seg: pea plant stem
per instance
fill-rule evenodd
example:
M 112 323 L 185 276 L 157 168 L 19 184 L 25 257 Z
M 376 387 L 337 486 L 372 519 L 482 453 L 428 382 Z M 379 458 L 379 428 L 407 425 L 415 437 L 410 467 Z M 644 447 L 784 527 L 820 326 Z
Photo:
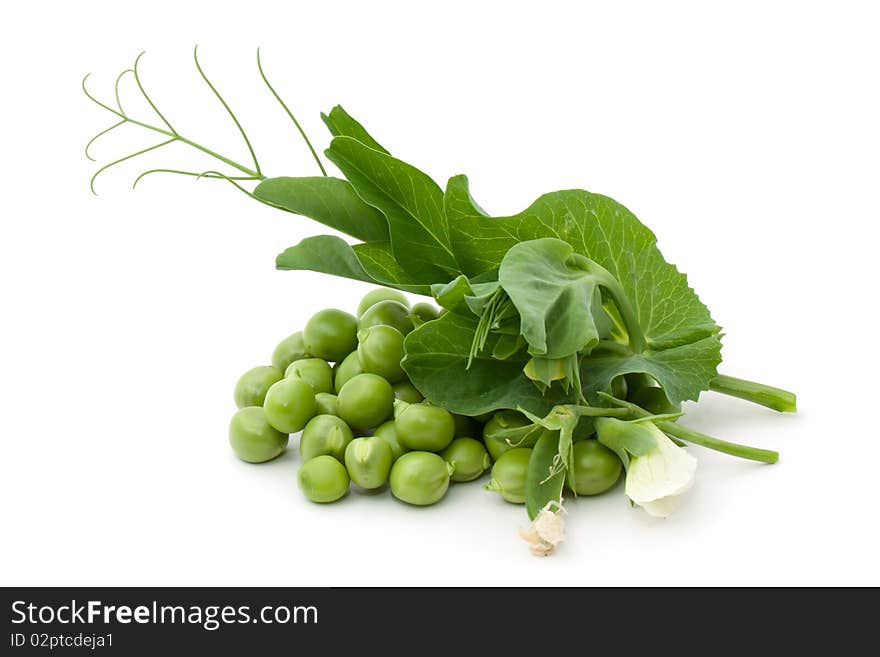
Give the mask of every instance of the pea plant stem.
M 710 389 L 715 392 L 739 398 L 781 412 L 796 412 L 796 395 L 788 391 L 759 383 L 724 375 L 719 375 L 710 382 Z
M 681 441 L 698 445 L 717 451 L 742 458 L 770 464 L 777 463 L 779 456 L 778 452 L 734 443 L 697 432 L 671 421 L 656 421 L 656 426 L 669 435 Z M 651 413 L 636 405 L 626 401 L 620 400 L 610 395 L 599 393 L 602 398 L 615 405 L 629 410 L 633 419 L 646 418 L 651 417 Z

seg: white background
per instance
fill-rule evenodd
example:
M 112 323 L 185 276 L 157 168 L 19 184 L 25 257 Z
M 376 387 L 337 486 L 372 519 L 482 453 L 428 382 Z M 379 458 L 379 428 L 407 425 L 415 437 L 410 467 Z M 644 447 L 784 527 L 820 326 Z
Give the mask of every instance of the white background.
M 0 426 L 0 583 L 7 585 L 91 584 L 96 585 L 880 584 L 877 505 L 877 223 L 880 218 L 880 12 L 872 2 L 384 3 L 4 2 L 0 6 L 2 230 L 0 234 L 0 396 L 4 413 Z M 526 513 L 473 485 L 459 485 L 436 507 L 415 510 L 384 496 L 351 495 L 338 505 L 312 506 L 296 489 L 297 451 L 260 467 L 237 462 L 226 442 L 233 386 L 240 372 L 267 361 L 274 344 L 327 304 L 352 310 L 367 286 L 315 274 L 273 271 L 274 255 L 305 237 L 326 231 L 316 223 L 258 205 L 221 182 L 154 176 L 131 191 L 133 176 L 147 166 L 216 166 L 177 146 L 108 171 L 91 195 L 87 181 L 97 166 L 153 140 L 129 126 L 101 139 L 87 162 L 81 147 L 112 118 L 85 100 L 78 85 L 88 71 L 93 92 L 110 102 L 113 79 L 143 49 L 143 81 L 178 130 L 244 162 L 248 156 L 233 126 L 196 76 L 190 53 L 198 42 L 203 65 L 247 126 L 268 175 L 314 175 L 315 164 L 257 77 L 254 49 L 262 45 L 266 70 L 319 147 L 328 143 L 318 112 L 341 102 L 396 154 L 441 180 L 466 171 L 478 201 L 493 214 L 516 212 L 545 191 L 580 186 L 621 200 L 655 231 L 666 258 L 680 266 L 726 332 L 723 371 L 796 390 L 801 412 L 789 417 L 708 393 L 683 422 L 697 430 L 782 451 L 779 464 L 765 467 L 694 448 L 700 460 L 697 484 L 674 517 L 660 522 L 629 506 L 621 490 L 571 505 L 568 542 L 550 559 L 533 558 L 515 534 Z M 122 92 L 132 112 L 147 117 L 129 78 Z

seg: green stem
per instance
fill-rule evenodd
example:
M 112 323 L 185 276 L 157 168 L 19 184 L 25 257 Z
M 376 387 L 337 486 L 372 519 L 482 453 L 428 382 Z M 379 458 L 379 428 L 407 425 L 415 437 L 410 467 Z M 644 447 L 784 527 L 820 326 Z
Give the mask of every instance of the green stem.
M 762 384 L 724 375 L 719 375 L 710 382 L 710 390 L 749 401 L 780 412 L 796 412 L 796 395 L 789 391 Z
M 596 277 L 598 284 L 605 288 L 610 294 L 620 314 L 627 332 L 631 350 L 636 353 L 642 353 L 647 347 L 647 342 L 634 309 L 621 284 L 609 271 L 594 261 L 584 258 L 582 262 L 586 263 L 586 269 Z
M 696 444 L 717 451 L 742 458 L 770 464 L 777 463 L 779 456 L 778 452 L 733 443 L 691 430 L 672 422 L 665 421 L 656 423 L 657 427 L 666 433 L 688 443 Z
M 778 462 L 779 452 L 733 443 L 688 429 L 676 423 L 665 421 L 655 422 L 657 427 L 669 435 L 682 441 L 698 445 L 724 453 L 742 458 L 771 464 Z M 650 412 L 630 402 L 621 400 L 602 392 L 598 395 L 610 403 L 629 410 L 636 419 L 647 418 L 651 416 Z

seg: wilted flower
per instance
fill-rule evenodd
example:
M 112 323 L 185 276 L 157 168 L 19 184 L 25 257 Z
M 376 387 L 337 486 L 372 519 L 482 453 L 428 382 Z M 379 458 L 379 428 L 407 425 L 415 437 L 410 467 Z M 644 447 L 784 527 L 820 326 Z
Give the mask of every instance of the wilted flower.
M 527 530 L 519 529 L 519 535 L 528 543 L 533 554 L 540 556 L 547 556 L 552 553 L 557 545 L 564 540 L 564 516 L 567 512 L 559 501 L 551 500 L 542 508 Z

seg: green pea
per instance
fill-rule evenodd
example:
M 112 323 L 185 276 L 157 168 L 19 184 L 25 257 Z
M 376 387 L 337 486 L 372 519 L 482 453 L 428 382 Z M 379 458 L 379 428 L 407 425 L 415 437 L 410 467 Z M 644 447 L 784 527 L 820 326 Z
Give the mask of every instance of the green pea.
M 454 439 L 447 448 L 440 452 L 440 456 L 454 468 L 450 478 L 456 482 L 465 482 L 474 480 L 491 467 L 491 460 L 483 443 L 472 438 L 460 437 Z
M 328 455 L 321 455 L 307 461 L 300 467 L 297 475 L 299 488 L 310 501 L 318 503 L 328 503 L 336 501 L 341 498 L 347 493 L 349 486 L 349 476 L 344 466 L 336 459 Z
M 497 461 L 503 453 L 515 448 L 506 438 L 498 433 L 511 429 L 524 427 L 532 423 L 523 415 L 515 411 L 504 410 L 495 413 L 483 428 L 483 438 L 489 453 L 493 460 Z
M 456 414 L 452 414 L 455 425 L 454 438 L 480 436 L 481 434 L 482 428 L 472 417 Z
M 328 361 L 336 362 L 341 360 L 348 354 L 357 348 L 357 319 L 348 313 L 335 309 L 325 309 L 312 316 L 307 323 L 303 331 L 303 338 L 306 349 L 310 354 Z
M 341 362 L 337 363 L 334 369 L 334 389 L 337 395 L 345 383 L 356 375 L 364 373 L 360 363 L 357 351 L 353 351 L 344 358 Z
M 566 482 L 569 488 L 579 495 L 597 495 L 611 488 L 619 479 L 623 465 L 615 453 L 594 439 L 589 439 L 572 445 L 573 471 L 569 470 L 566 476 Z
M 324 393 L 318 393 L 315 395 L 316 405 L 316 415 L 338 415 L 338 402 L 336 394 Z
M 420 451 L 413 451 L 405 454 L 395 461 L 390 474 L 390 487 L 393 495 L 404 502 L 415 505 L 429 505 L 437 502 L 444 497 L 448 489 L 452 467 L 439 456 L 433 453 Z
M 447 447 L 453 439 L 455 431 L 455 423 L 451 414 L 443 408 L 422 403 L 408 405 L 400 412 L 395 415 L 395 425 L 399 441 L 405 447 L 411 450 L 438 452 Z
M 405 336 L 414 329 L 413 323 L 409 316 L 409 307 L 395 300 L 385 300 L 377 303 L 370 307 L 358 320 L 358 328 L 361 330 L 380 325 L 392 326 Z
M 273 366 L 258 366 L 247 371 L 241 376 L 235 386 L 234 395 L 235 402 L 238 408 L 243 408 L 249 406 L 262 406 L 269 387 L 283 378 L 282 372 Z
M 368 490 L 378 488 L 387 482 L 393 461 L 392 450 L 388 443 L 382 439 L 374 436 L 357 438 L 352 441 L 346 449 L 344 458 L 345 464 L 352 481 L 361 488 Z
M 391 383 L 403 379 L 405 374 L 401 366 L 401 361 L 404 355 L 404 336 L 396 329 L 390 326 L 379 325 L 358 331 L 359 345 L 357 351 L 358 359 L 364 372 L 373 373 L 381 376 Z
M 310 357 L 306 351 L 302 332 L 299 331 L 292 334 L 280 342 L 274 350 L 271 359 L 272 365 L 282 372 L 294 361 Z
M 423 324 L 438 318 L 438 309 L 432 305 L 428 303 L 421 302 L 414 305 L 410 312 L 410 318 L 415 328 L 419 327 Z
M 325 360 L 318 358 L 311 358 L 298 360 L 292 363 L 285 372 L 285 377 L 296 377 L 301 379 L 310 385 L 316 393 L 329 393 L 333 391 L 333 372 L 331 367 Z
M 395 398 L 408 403 L 417 403 L 423 401 L 424 397 L 409 380 L 395 382 L 392 386 Z
M 303 430 L 299 445 L 300 453 L 304 461 L 325 454 L 332 456 L 340 461 L 344 461 L 345 450 L 354 437 L 350 428 L 341 418 L 331 415 L 317 415 L 309 421 Z
M 365 295 L 359 304 L 357 310 L 357 317 L 359 318 L 372 306 L 382 301 L 390 300 L 398 302 L 409 308 L 409 302 L 405 295 L 399 291 L 387 288 L 376 288 Z
M 263 408 L 256 406 L 249 406 L 241 409 L 234 414 L 229 426 L 229 441 L 236 455 L 242 460 L 253 463 L 258 463 L 268 461 L 280 455 L 284 450 L 288 442 L 288 435 L 279 431 L 269 424 Z
M 264 406 L 267 419 L 272 426 L 285 433 L 295 433 L 303 429 L 306 424 L 315 414 L 316 406 L 314 391 L 310 385 L 298 378 L 288 378 L 277 382 L 270 387 L 266 395 Z
M 487 490 L 498 492 L 506 501 L 516 504 L 523 504 L 525 500 L 526 477 L 532 448 L 514 448 L 502 454 L 496 461 L 492 469 L 491 480 L 483 487 Z
M 388 444 L 392 451 L 393 460 L 395 461 L 410 450 L 401 445 L 398 439 L 394 421 L 390 420 L 376 428 L 373 434 L 374 436 L 383 440 Z
M 681 409 L 680 405 L 671 404 L 662 387 L 646 387 L 638 389 L 631 397 L 630 401 L 653 414 L 659 414 L 678 413 Z
M 338 413 L 353 429 L 366 430 L 377 426 L 392 416 L 394 398 L 391 386 L 386 380 L 375 374 L 365 373 L 353 377 L 343 385 L 338 395 Z

